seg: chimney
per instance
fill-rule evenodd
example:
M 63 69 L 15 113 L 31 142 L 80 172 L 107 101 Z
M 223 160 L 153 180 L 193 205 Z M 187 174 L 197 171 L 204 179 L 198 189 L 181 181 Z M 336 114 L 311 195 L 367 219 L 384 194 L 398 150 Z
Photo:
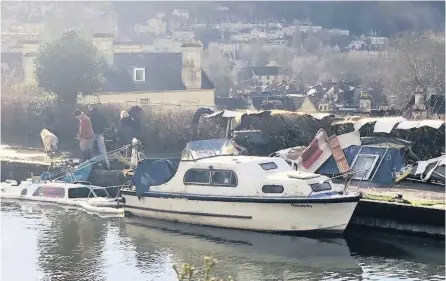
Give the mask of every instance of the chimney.
M 182 61 L 182 80 L 187 89 L 201 89 L 201 55 L 203 48 L 202 42 L 197 42 L 184 43 L 181 45 Z
M 32 40 L 28 40 L 24 42 L 22 50 L 22 67 L 24 76 L 24 80 L 30 82 L 34 81 L 34 77 L 35 65 L 34 60 L 38 51 L 39 43 L 40 42 Z
M 360 110 L 361 112 L 365 112 L 370 113 L 371 111 L 371 99 L 367 91 L 362 91 L 360 95 L 359 101 L 360 103 Z
M 415 107 L 419 107 L 423 105 L 424 105 L 424 95 L 423 90 L 419 87 L 417 87 L 416 91 L 415 89 L 414 98 L 415 98 L 414 105 Z
M 95 33 L 93 36 L 93 43 L 98 49 L 101 54 L 105 59 L 108 65 L 113 65 L 114 63 L 114 34 L 112 33 Z

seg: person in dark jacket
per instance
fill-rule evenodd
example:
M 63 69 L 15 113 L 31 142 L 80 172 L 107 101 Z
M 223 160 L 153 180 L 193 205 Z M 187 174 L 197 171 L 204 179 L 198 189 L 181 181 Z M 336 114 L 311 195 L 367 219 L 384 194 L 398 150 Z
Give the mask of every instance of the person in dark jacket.
M 121 111 L 119 124 L 117 129 L 116 130 L 118 142 L 121 147 L 125 145 L 131 144 L 132 141 L 135 136 L 135 127 L 133 119 L 132 119 L 126 111 Z M 129 151 L 126 151 L 126 155 L 127 153 Z
M 133 122 L 134 130 L 134 137 L 139 139 L 140 138 L 141 128 L 141 120 L 143 112 L 142 108 L 138 106 L 132 106 L 128 111 L 128 115 L 132 118 Z
M 100 155 L 99 160 L 105 162 L 107 169 L 110 169 L 110 163 L 108 158 L 108 154 L 106 149 L 105 142 L 103 134 L 105 129 L 107 126 L 107 121 L 103 115 L 91 104 L 88 106 L 90 113 L 90 119 L 92 126 L 94 134 L 94 142 L 97 146 L 98 155 Z

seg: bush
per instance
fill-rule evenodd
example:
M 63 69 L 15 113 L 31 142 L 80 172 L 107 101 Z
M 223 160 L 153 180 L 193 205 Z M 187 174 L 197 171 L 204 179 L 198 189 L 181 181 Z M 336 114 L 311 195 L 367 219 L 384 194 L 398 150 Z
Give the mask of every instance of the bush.
M 57 105 L 55 98 L 50 95 L 35 94 L 30 95 L 15 94 L 11 92 L 8 94 L 2 94 L 1 126 L 2 134 L 2 143 L 41 147 L 40 131 L 45 127 L 59 137 L 59 148 L 74 151 L 78 151 L 78 143 L 75 139 L 78 128 L 78 122 L 73 116 L 73 106 Z M 144 112 L 141 124 L 141 140 L 148 153 L 179 153 L 184 147 L 187 142 L 193 139 L 192 121 L 193 111 L 189 110 L 168 110 L 146 108 Z M 108 121 L 110 127 L 116 126 L 119 122 L 120 111 L 130 109 L 117 105 L 105 104 L 98 107 Z M 205 139 L 218 137 L 219 125 L 207 120 L 201 120 L 196 138 Z M 87 112 L 86 106 L 78 106 L 82 111 Z

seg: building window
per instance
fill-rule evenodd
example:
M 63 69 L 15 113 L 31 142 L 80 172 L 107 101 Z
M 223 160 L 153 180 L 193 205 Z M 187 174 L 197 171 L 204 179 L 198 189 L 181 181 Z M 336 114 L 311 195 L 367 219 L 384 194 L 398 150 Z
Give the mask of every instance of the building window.
M 143 107 L 148 107 L 149 105 L 149 99 L 147 98 L 142 98 L 144 99 L 140 99 L 140 106 Z
M 196 72 L 194 71 L 190 71 L 188 74 L 188 80 L 191 81 L 195 81 L 197 79 Z
M 363 180 L 369 180 L 372 173 L 374 169 L 379 158 L 379 155 L 369 154 L 358 154 L 355 158 L 352 164 L 352 171 L 354 172 L 358 172 L 355 177 L 354 179 Z
M 186 60 L 186 66 L 188 67 L 192 67 L 193 69 L 194 65 L 194 60 L 191 59 L 189 60 L 190 59 Z
M 238 182 L 236 174 L 232 171 L 220 170 L 210 170 L 196 169 L 192 169 L 187 171 L 184 177 L 184 183 L 191 185 L 203 185 L 222 186 L 226 186 L 233 187 L 237 186 Z
M 144 82 L 145 80 L 145 68 L 134 68 L 133 71 L 133 80 L 136 82 Z

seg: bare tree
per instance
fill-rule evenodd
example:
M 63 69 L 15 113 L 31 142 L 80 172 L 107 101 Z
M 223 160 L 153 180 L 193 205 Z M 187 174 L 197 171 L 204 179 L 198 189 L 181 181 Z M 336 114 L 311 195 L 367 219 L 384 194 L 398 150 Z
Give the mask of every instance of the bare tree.
M 407 33 L 391 41 L 384 57 L 385 66 L 382 71 L 385 71 L 384 80 L 385 90 L 389 93 L 395 95 L 395 100 L 399 105 L 407 102 L 418 87 L 422 89 L 433 88 L 440 91 L 444 91 L 445 67 L 445 37 L 437 34 L 429 33 L 420 34 L 416 33 Z
M 224 56 L 221 50 L 217 47 L 210 47 L 203 53 L 203 68 L 210 77 L 214 83 L 216 88 L 216 96 L 228 96 L 230 92 L 231 88 L 233 84 L 233 77 L 232 68 L 230 64 L 230 60 Z

